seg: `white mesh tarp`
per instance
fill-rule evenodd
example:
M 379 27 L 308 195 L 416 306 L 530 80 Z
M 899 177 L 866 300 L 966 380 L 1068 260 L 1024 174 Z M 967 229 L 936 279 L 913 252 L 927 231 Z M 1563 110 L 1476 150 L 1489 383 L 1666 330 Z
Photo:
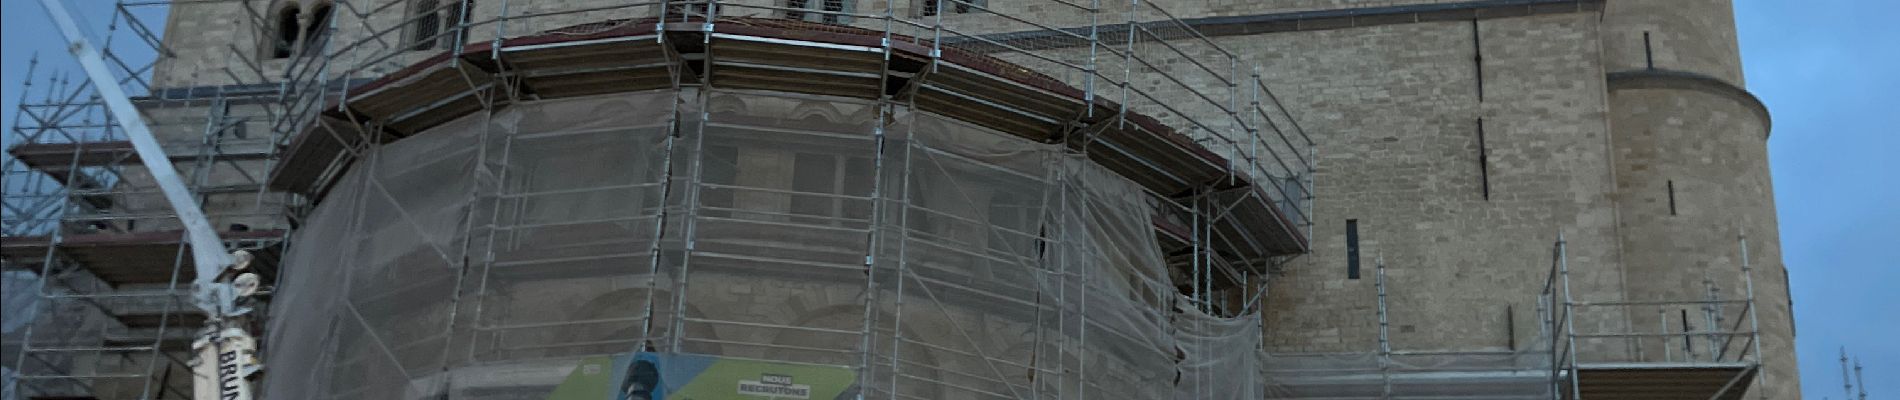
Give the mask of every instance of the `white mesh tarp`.
M 270 399 L 384 398 L 546 399 L 582 358 L 639 351 L 850 367 L 858 373 L 852 392 L 881 398 L 966 399 L 1044 398 L 1151 399 L 1177 397 L 1183 382 L 1240 399 L 1253 388 L 1248 360 L 1260 340 L 1258 320 L 1192 317 L 1194 327 L 1174 329 L 1181 321 L 1153 226 L 1157 201 L 1136 185 L 1064 149 L 949 119 L 856 99 L 691 89 L 521 103 L 464 117 L 393 143 L 369 148 L 296 232 L 265 343 Z
M 0 320 L 0 335 L 9 335 L 23 328 L 35 319 L 38 313 L 39 293 L 38 276 L 28 271 L 8 270 L 0 272 L 0 290 L 0 308 L 0 312 L 4 312 L 5 318 Z
M 15 364 L 10 361 L 18 358 L 19 342 L 24 339 L 22 330 L 37 318 L 39 309 L 39 283 L 36 275 L 26 271 L 0 271 L 0 342 L 0 360 L 9 360 L 0 365 L 0 400 L 16 400 L 16 383 Z
M 1254 400 L 1263 398 L 1260 345 L 1262 324 L 1257 313 L 1235 318 L 1219 318 L 1185 305 L 1190 303 L 1184 299 L 1177 303 L 1174 325 L 1174 336 L 1183 356 L 1179 366 L 1180 378 L 1174 389 L 1174 399 L 1241 400 Z
M 1552 397 L 1552 371 L 1548 356 L 1536 345 L 1525 351 L 1449 352 L 1397 352 L 1382 356 L 1379 352 L 1340 353 L 1268 354 L 1263 360 L 1267 398 L 1390 399 L 1547 399 Z

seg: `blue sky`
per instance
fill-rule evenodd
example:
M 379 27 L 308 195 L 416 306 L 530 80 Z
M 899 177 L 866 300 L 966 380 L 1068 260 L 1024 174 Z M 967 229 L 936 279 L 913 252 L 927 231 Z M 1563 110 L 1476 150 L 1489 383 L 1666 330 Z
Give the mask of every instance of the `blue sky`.
M 1838 350 L 1843 345 L 1865 365 L 1870 398 L 1900 398 L 1900 358 L 1900 286 L 1900 75 L 1900 0 L 1737 0 L 1736 12 L 1747 85 L 1770 109 L 1774 122 L 1769 146 L 1785 263 L 1790 271 L 1798 332 L 1797 345 L 1803 377 L 1803 391 L 1810 399 L 1843 399 Z
M 1736 0 L 1736 13 L 1748 86 L 1770 109 L 1775 123 L 1769 143 L 1785 263 L 1790 270 L 1799 333 L 1798 344 L 1806 397 L 1842 399 L 1837 350 L 1843 346 L 1864 361 L 1869 378 L 1900 376 L 1900 339 L 1889 338 L 1900 333 L 1900 0 Z M 42 64 L 34 83 L 37 96 L 50 70 L 81 74 L 35 0 L 0 0 L 0 126 L 10 127 L 29 58 L 38 53 Z M 112 10 L 105 0 L 68 0 L 81 15 L 94 38 L 102 38 Z M 1872 378 L 1867 391 L 1875 398 L 1900 397 L 1900 382 Z

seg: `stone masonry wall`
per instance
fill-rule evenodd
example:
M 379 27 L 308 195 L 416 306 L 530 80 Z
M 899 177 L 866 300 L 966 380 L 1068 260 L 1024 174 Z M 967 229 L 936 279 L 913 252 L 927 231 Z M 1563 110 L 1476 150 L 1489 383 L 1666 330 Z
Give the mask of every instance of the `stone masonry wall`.
M 1655 69 L 1687 71 L 1713 76 L 1740 87 L 1743 82 L 1733 7 L 1730 0 L 1633 0 L 1607 2 L 1604 11 L 1605 28 L 1603 42 L 1606 67 L 1610 72 L 1649 68 L 1652 58 Z M 1649 37 L 1647 54 L 1643 39 L 1646 32 Z
M 1223 43 L 1264 64 L 1263 74 L 1281 89 L 1278 94 L 1320 144 L 1314 251 L 1271 282 L 1267 323 L 1269 351 L 1372 351 L 1378 349 L 1372 266 L 1382 254 L 1387 265 L 1393 348 L 1417 350 L 1495 350 L 1525 347 L 1537 332 L 1536 297 L 1548 271 L 1550 246 L 1560 232 L 1568 237 L 1573 275 L 1585 297 L 1616 298 L 1620 279 L 1610 203 L 1603 85 L 1597 62 L 1595 15 L 1582 13 L 1478 21 L 1484 60 L 1481 102 L 1471 21 L 1441 22 L 1234 38 Z M 1347 279 L 1345 222 L 1359 220 L 1363 278 Z M 1491 196 L 1484 199 L 1477 135 L 1478 118 L 1484 118 Z
M 1620 299 L 1622 293 L 1608 152 L 1604 83 L 1599 62 L 1596 14 L 1576 13 L 1478 21 L 1476 41 L 1471 20 L 1214 38 L 1214 42 L 1239 57 L 1241 66 L 1259 65 L 1261 74 L 1319 147 L 1313 250 L 1271 281 L 1266 318 L 1269 352 L 1372 351 L 1377 349 L 1374 262 L 1382 254 L 1389 268 L 1389 307 L 1394 348 L 1404 350 L 1525 350 L 1539 333 L 1536 298 L 1549 272 L 1551 246 L 1561 231 L 1569 241 L 1570 265 L 1579 297 L 1596 300 Z M 1182 54 L 1167 53 L 1153 44 L 1135 47 L 1152 66 L 1136 64 L 1129 84 L 1168 100 L 1167 109 L 1144 97 L 1120 97 L 1121 59 L 1098 57 L 1098 94 L 1128 105 L 1131 109 L 1182 126 L 1180 113 L 1207 120 L 1220 114 L 1207 101 L 1196 98 L 1154 72 L 1165 71 L 1219 102 L 1231 93 L 1215 76 L 1228 74 L 1220 54 L 1194 39 L 1171 42 Z M 1347 219 L 1359 220 L 1362 252 L 1362 279 L 1347 279 L 1344 228 Z M 1491 198 L 1485 198 L 1477 137 L 1479 118 L 1484 117 Z M 1579 322 L 1602 332 L 1622 328 L 1625 318 L 1600 315 Z M 1003 58 L 1055 74 L 1062 70 L 1034 57 L 1006 54 Z M 1045 53 L 1056 59 L 1079 59 L 1080 49 Z M 1203 71 L 1183 58 L 1214 64 L 1215 72 Z M 1476 51 L 1483 49 L 1482 101 Z M 1072 84 L 1081 85 L 1075 74 L 1060 74 Z M 1215 152 L 1231 156 L 1230 149 L 1210 144 Z
M 259 74 L 243 64 L 247 60 L 253 62 L 265 62 L 262 41 L 267 31 L 252 14 L 253 9 L 259 16 L 269 16 L 268 11 L 276 8 L 264 8 L 262 4 L 246 5 L 252 2 L 184 2 L 171 5 L 164 29 L 164 44 L 173 56 L 162 59 L 155 65 L 152 84 L 153 88 L 162 88 L 216 85 L 233 83 L 224 70 L 228 67 L 234 74 L 247 79 L 261 81 Z M 272 70 L 260 64 L 263 75 L 274 76 L 281 73 L 281 63 Z

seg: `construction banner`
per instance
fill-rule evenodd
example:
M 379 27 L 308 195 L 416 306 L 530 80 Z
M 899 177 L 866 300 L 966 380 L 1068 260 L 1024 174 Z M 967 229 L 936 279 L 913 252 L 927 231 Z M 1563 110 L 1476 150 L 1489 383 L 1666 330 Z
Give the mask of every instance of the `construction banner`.
M 726 399 L 842 400 L 856 398 L 856 372 L 849 367 L 774 362 L 692 354 L 630 353 L 583 359 L 568 376 L 549 396 L 547 400 L 693 400 Z

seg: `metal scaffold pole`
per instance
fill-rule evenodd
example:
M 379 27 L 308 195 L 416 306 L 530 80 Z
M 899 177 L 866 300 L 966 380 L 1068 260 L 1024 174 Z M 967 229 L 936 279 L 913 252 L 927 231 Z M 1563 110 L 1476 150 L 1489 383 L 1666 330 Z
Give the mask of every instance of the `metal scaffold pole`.
M 1844 395 L 1844 399 L 1852 399 L 1854 396 L 1854 386 L 1850 379 L 1848 359 L 1844 346 L 1840 350 L 1840 355 L 1839 359 L 1841 367 Z
M 1864 400 L 1867 398 L 1866 387 L 1862 373 L 1862 366 L 1857 356 L 1854 362 L 1854 374 L 1855 380 L 1858 384 L 1859 388 L 1858 395 L 1858 400 Z
M 1571 400 L 1581 399 L 1581 394 L 1576 341 L 1577 335 L 1575 330 L 1574 311 L 1574 302 L 1571 292 L 1569 272 L 1567 264 L 1566 243 L 1564 235 L 1560 232 L 1555 248 L 1555 253 L 1562 286 L 1565 334 L 1565 341 L 1567 348 L 1566 359 L 1568 363 L 1568 372 L 1570 383 Z
M 871 210 L 862 267 L 865 275 L 865 283 L 862 296 L 865 298 L 859 335 L 858 349 L 859 353 L 857 384 L 864 391 L 868 391 L 873 383 L 876 319 L 878 311 L 877 272 L 885 213 L 884 190 L 884 172 L 889 162 L 886 155 L 887 128 L 891 123 L 894 105 L 892 95 L 880 93 L 875 107 L 876 119 L 873 125 L 871 187 L 869 195 Z M 892 56 L 892 23 L 894 15 L 890 7 L 886 7 L 883 19 L 884 29 L 880 44 L 881 55 L 878 88 L 888 87 L 890 80 L 890 64 Z
M 1751 262 L 1746 231 L 1744 229 L 1738 237 L 1741 260 L 1740 264 L 1744 280 L 1745 300 L 1744 306 L 1748 313 L 1747 317 L 1750 323 L 1749 336 L 1754 367 L 1758 370 L 1755 375 L 1756 386 L 1755 390 L 1759 398 L 1766 398 L 1767 392 L 1765 385 L 1765 374 L 1759 370 L 1763 367 L 1760 334 L 1760 326 L 1758 317 Z

